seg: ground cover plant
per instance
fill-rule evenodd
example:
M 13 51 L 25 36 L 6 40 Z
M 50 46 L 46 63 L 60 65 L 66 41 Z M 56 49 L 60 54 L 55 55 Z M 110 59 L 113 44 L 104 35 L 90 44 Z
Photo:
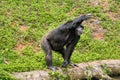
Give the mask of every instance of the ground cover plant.
M 51 30 L 55 28 L 59 25 L 80 15 L 85 14 L 91 13 L 94 17 L 90 20 L 82 24 L 86 25 L 85 26 L 85 29 L 83 34 L 76 47 L 72 57 L 72 61 L 76 63 L 92 61 L 96 60 L 111 59 L 120 59 L 120 27 L 120 1 L 118 0 L 96 0 L 98 1 L 90 0 L 63 0 L 65 1 L 59 0 L 8 0 L 1 0 L 0 3 L 0 79 L 11 80 L 14 78 L 9 75 L 9 73 L 16 72 L 28 71 L 35 70 L 46 69 L 46 66 L 44 58 L 44 53 L 40 47 L 39 45 L 41 37 L 46 33 Z M 60 54 L 54 54 L 57 52 L 53 52 L 53 64 L 56 66 L 60 66 L 63 60 Z

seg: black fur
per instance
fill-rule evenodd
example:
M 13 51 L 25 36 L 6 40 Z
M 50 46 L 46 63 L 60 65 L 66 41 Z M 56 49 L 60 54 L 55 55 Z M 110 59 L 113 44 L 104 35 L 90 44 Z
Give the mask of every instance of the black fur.
M 66 22 L 66 23 L 53 30 L 46 35 L 42 37 L 41 42 L 42 49 L 43 49 L 46 54 L 46 63 L 49 69 L 55 70 L 55 67 L 52 66 L 52 50 L 56 51 L 62 54 L 64 61 L 62 65 L 62 67 L 66 67 L 68 64 L 72 64 L 70 62 L 70 58 L 71 56 L 75 46 L 80 38 L 80 36 L 82 33 L 84 28 L 81 24 L 83 21 L 91 17 L 89 16 L 91 15 L 84 15 L 82 16 L 81 16 L 77 18 L 74 19 L 74 20 Z

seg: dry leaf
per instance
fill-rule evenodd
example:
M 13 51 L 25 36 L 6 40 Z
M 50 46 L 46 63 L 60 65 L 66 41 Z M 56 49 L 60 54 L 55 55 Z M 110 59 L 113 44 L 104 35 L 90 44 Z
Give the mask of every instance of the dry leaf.
M 22 31 L 26 31 L 27 27 L 26 29 L 26 26 L 22 25 L 21 27 L 20 25 L 20 30 Z
M 9 64 L 9 60 L 5 58 L 4 57 L 4 62 L 5 64 Z

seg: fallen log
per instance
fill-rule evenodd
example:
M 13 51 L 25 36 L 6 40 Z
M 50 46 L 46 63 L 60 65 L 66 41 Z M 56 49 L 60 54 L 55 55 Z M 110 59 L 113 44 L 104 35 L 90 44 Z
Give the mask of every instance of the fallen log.
M 93 80 L 91 79 L 96 80 L 101 80 L 99 79 L 106 80 L 114 80 L 109 76 L 116 75 L 120 75 L 120 60 L 99 60 L 101 61 L 97 61 L 84 63 L 76 64 L 79 66 L 77 67 L 72 68 L 68 68 L 64 70 L 63 71 L 60 67 L 59 70 L 56 72 L 58 72 L 65 76 L 66 74 L 67 78 L 68 78 L 72 80 L 82 79 L 86 79 L 91 80 L 89 79 Z M 55 80 L 61 80 L 60 77 L 61 79 L 60 75 L 59 78 L 57 75 L 53 75 L 52 78 L 50 74 L 49 75 L 50 70 L 43 71 L 41 70 L 39 71 L 33 71 L 27 72 L 13 73 L 12 75 L 21 80 L 49 80 L 54 77 Z

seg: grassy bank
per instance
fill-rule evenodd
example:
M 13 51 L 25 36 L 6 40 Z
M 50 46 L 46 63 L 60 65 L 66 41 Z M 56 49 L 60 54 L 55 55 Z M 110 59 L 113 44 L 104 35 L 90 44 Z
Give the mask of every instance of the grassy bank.
M 80 15 L 89 13 L 93 14 L 94 18 L 84 23 L 85 27 L 84 33 L 83 34 L 76 47 L 72 57 L 72 61 L 76 63 L 91 61 L 97 60 L 110 59 L 120 59 L 120 6 L 120 1 L 118 0 L 102 0 L 102 2 L 98 0 L 97 1 L 81 0 L 63 0 L 65 1 L 59 0 L 1 0 L 0 3 L 0 70 L 3 72 L 0 72 L 0 79 L 10 79 L 8 73 L 14 72 L 18 72 L 34 70 L 41 69 L 46 69 L 46 67 L 44 59 L 44 53 L 40 47 L 38 46 L 40 42 L 41 37 L 49 31 L 55 28 L 59 25 Z M 61 56 L 55 52 L 53 52 L 53 63 L 56 67 L 61 65 L 63 60 Z

